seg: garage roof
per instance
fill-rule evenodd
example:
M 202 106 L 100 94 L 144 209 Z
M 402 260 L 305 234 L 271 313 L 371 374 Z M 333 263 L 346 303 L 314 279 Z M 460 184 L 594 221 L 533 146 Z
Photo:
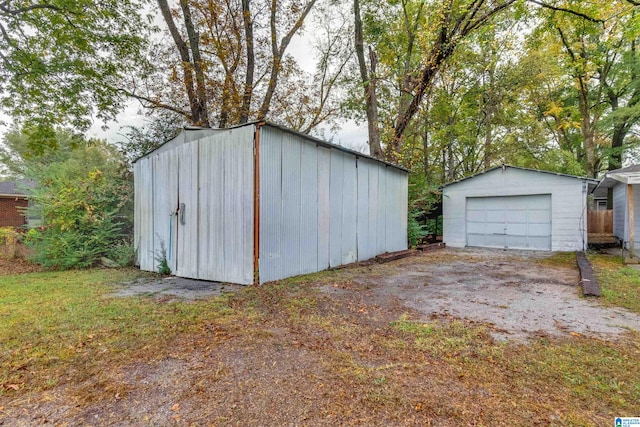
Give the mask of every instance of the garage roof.
M 484 171 L 443 185 L 442 188 L 450 186 L 470 179 L 493 171 L 498 169 L 502 169 L 504 170 L 508 168 L 521 170 L 533 172 L 538 173 L 548 174 L 570 178 L 579 179 L 587 182 L 595 187 L 599 182 L 599 180 L 591 178 L 583 177 L 572 175 L 549 171 L 521 167 L 508 165 L 501 165 L 488 169 Z
M 610 171 L 605 174 L 605 178 L 602 180 L 598 186 L 598 188 L 610 188 L 614 186 L 619 183 L 626 184 L 640 184 L 640 165 L 634 165 L 627 167 Z

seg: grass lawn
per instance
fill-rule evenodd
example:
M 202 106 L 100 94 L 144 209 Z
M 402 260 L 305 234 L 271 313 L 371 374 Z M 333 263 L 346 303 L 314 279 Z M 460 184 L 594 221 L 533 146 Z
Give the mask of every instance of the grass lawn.
M 322 273 L 260 287 L 248 287 L 237 294 L 194 303 L 160 303 L 150 298 L 111 298 L 112 284 L 141 275 L 137 271 L 90 270 L 0 277 L 0 424 L 54 422 L 135 425 L 511 425 L 612 425 L 614 417 L 640 415 L 640 334 L 632 332 L 616 342 L 578 336 L 562 339 L 541 336 L 525 345 L 494 342 L 487 326 L 451 318 L 436 318 L 419 321 L 402 307 L 387 309 L 364 298 L 366 289 L 353 284 L 345 271 Z M 638 293 L 604 284 L 606 302 L 637 309 L 640 305 Z M 605 284 L 617 282 L 632 275 L 627 269 L 596 257 L 594 263 Z M 342 290 L 344 297 L 331 297 L 317 289 L 316 282 Z M 363 268 L 353 274 L 367 274 Z
M 640 313 L 640 270 L 631 266 L 624 265 L 621 258 L 615 256 L 591 254 L 589 257 L 595 270 L 598 282 L 601 288 L 603 303 L 612 306 L 618 306 L 626 308 L 636 313 Z
M 215 319 L 230 311 L 213 303 L 198 305 L 179 303 L 162 305 L 146 298 L 104 298 L 114 288 L 108 284 L 130 280 L 142 275 L 138 270 L 95 270 L 40 273 L 0 277 L 0 386 L 0 394 L 17 389 L 38 390 L 54 387 L 61 380 L 78 381 L 99 371 L 106 365 L 147 353 L 166 355 L 165 345 L 178 334 L 187 333 L 204 318 Z

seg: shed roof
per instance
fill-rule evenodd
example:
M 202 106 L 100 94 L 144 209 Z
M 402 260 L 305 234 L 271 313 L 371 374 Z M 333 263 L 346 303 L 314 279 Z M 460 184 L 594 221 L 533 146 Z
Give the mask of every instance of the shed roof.
M 32 188 L 36 185 L 34 181 L 23 179 L 12 181 L 4 181 L 0 182 L 0 196 L 26 196 L 27 194 L 26 188 Z
M 610 188 L 620 183 L 625 184 L 640 184 L 640 164 L 636 164 L 628 167 L 622 168 L 607 172 L 604 178 L 600 183 L 597 188 Z
M 409 172 L 409 170 L 399 165 L 375 158 L 369 155 L 332 143 L 320 139 L 307 134 L 302 133 L 286 127 L 269 122 L 261 121 L 252 122 L 227 128 L 207 128 L 191 126 L 185 126 L 179 135 L 165 142 L 155 149 L 134 160 L 134 163 L 141 159 L 150 155 L 159 150 L 168 143 L 177 139 L 189 132 L 203 132 L 211 131 L 211 133 L 217 133 L 221 131 L 226 131 L 230 129 L 252 126 L 262 127 L 266 126 L 278 129 L 285 132 L 293 134 L 324 147 L 335 149 L 363 158 L 369 159 L 395 168 L 405 172 Z M 184 142 L 188 142 L 198 138 L 185 138 Z
M 522 167 L 507 165 L 502 165 L 486 169 L 486 170 L 452 182 L 443 185 L 443 188 L 474 178 L 478 176 L 483 175 L 489 173 L 498 169 L 505 169 L 507 168 L 520 170 L 538 173 L 548 174 L 552 175 L 577 179 L 587 182 L 595 187 L 598 184 L 599 180 L 591 178 L 583 177 L 561 173 L 543 170 Z

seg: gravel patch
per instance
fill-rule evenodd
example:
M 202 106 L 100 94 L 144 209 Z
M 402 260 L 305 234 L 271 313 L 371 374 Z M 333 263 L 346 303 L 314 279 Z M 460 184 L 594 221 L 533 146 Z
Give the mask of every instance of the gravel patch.
M 119 284 L 119 288 L 109 296 L 117 297 L 148 296 L 171 301 L 177 301 L 181 300 L 188 301 L 204 300 L 227 293 L 236 292 L 244 287 L 239 285 L 183 278 L 171 276 L 172 277 L 152 278 L 142 278 L 132 282 Z

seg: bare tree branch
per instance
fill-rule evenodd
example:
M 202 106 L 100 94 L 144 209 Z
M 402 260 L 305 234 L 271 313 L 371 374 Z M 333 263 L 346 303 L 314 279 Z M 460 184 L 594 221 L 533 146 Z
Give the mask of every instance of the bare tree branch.
M 529 2 L 537 5 L 551 10 L 560 12 L 569 13 L 595 23 L 604 23 L 605 21 L 601 19 L 592 17 L 584 13 L 570 9 L 556 6 L 548 4 L 538 0 L 526 0 Z M 632 0 L 628 0 L 626 1 L 632 2 Z
M 143 107 L 152 109 L 157 108 L 161 108 L 173 112 L 182 116 L 189 120 L 190 120 L 190 113 L 181 109 L 148 97 L 141 95 L 135 93 L 124 89 L 118 89 L 118 91 L 124 94 L 129 97 L 136 99 L 141 102 Z

